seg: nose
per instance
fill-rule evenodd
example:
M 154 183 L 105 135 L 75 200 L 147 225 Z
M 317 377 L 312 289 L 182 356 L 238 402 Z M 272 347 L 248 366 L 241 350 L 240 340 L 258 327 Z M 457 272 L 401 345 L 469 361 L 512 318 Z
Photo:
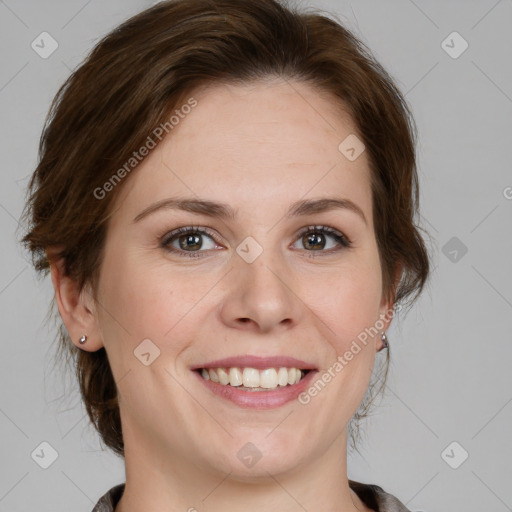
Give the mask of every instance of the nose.
M 225 295 L 221 310 L 222 321 L 230 327 L 257 332 L 267 333 L 271 331 L 289 329 L 293 327 L 303 313 L 303 305 L 298 296 L 297 284 L 286 265 L 268 250 L 265 250 L 250 264 L 236 254 L 233 270 L 229 274 L 229 285 Z

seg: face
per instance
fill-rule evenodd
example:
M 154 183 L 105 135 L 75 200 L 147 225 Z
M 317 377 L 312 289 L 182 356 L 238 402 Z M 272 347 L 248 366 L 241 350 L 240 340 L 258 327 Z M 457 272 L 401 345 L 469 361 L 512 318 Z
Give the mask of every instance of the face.
M 369 167 L 365 151 L 352 162 L 337 147 L 357 128 L 331 97 L 321 95 L 309 85 L 275 80 L 242 86 L 217 85 L 194 92 L 197 103 L 123 183 L 108 230 L 98 289 L 97 322 L 118 387 L 125 443 L 135 443 L 142 452 L 180 466 L 227 474 L 242 479 L 258 474 L 286 472 L 321 459 L 345 428 L 366 393 L 381 332 L 361 343 L 361 335 L 374 325 L 390 305 L 382 300 L 381 270 L 374 232 Z M 185 210 L 166 200 L 191 200 Z M 345 207 L 336 207 L 323 199 L 345 200 Z M 304 371 L 299 383 L 292 367 Z M 251 466 L 250 457 L 262 458 Z

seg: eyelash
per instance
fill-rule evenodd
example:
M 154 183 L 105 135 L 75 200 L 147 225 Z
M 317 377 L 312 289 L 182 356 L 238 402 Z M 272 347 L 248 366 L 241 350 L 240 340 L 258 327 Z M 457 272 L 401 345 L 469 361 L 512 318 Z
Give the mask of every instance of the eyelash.
M 201 253 L 209 252 L 209 250 L 189 251 L 184 251 L 173 247 L 169 244 L 181 235 L 190 234 L 197 234 L 206 235 L 213 239 L 215 243 L 220 244 L 216 239 L 215 234 L 208 229 L 198 226 L 188 226 L 179 228 L 168 233 L 162 238 L 160 243 L 161 247 L 170 252 L 178 255 L 182 257 L 191 257 L 189 258 L 205 257 Z M 330 236 L 341 246 L 335 249 L 314 251 L 305 249 L 306 252 L 313 253 L 307 257 L 314 258 L 318 256 L 329 255 L 344 249 L 352 247 L 352 242 L 344 235 L 335 229 L 325 226 L 307 226 L 298 233 L 298 240 L 308 233 L 317 233 Z M 324 254 L 314 254 L 318 252 Z

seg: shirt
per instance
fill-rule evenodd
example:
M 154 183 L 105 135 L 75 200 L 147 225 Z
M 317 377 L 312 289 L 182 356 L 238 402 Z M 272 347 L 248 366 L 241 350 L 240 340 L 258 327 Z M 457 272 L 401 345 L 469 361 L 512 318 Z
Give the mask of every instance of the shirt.
M 364 504 L 372 509 L 376 512 L 411 512 L 394 496 L 384 491 L 381 487 L 371 484 L 365 484 L 349 480 L 349 486 L 358 496 Z M 120 500 L 125 488 L 125 482 L 113 487 L 99 499 L 92 512 L 113 512 L 117 504 Z

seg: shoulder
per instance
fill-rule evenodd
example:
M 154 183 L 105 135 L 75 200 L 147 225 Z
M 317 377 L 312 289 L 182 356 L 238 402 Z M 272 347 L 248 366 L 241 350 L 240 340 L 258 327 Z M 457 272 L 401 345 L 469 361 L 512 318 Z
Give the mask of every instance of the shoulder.
M 349 486 L 357 495 L 365 505 L 375 512 L 411 512 L 399 499 L 383 490 L 381 487 L 373 484 L 366 484 L 359 482 L 349 480 Z
M 125 483 L 121 483 L 113 487 L 102 496 L 96 504 L 92 512 L 114 512 L 115 507 L 121 498 L 125 487 Z

